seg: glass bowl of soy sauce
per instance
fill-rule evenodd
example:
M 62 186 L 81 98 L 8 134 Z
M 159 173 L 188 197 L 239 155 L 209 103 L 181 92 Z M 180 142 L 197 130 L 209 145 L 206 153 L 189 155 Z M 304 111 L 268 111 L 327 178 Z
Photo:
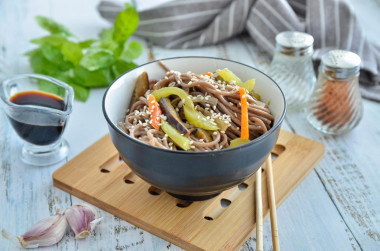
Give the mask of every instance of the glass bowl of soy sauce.
M 37 74 L 23 74 L 5 80 L 0 83 L 0 99 L 3 105 L 3 109 L 8 118 L 10 123 L 17 134 L 24 142 L 21 151 L 20 157 L 25 163 L 38 166 L 52 165 L 64 159 L 68 154 L 69 148 L 68 144 L 62 137 L 65 128 L 72 110 L 74 91 L 70 86 L 58 80 L 51 77 Z

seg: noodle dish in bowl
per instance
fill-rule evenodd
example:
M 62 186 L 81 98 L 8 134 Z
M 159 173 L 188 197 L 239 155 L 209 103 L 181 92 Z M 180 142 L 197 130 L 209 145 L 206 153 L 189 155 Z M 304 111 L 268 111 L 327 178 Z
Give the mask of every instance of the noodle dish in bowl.
M 203 200 L 214 197 L 223 191 L 244 181 L 260 167 L 276 142 L 286 110 L 285 98 L 279 86 L 265 74 L 254 68 L 234 61 L 205 57 L 182 57 L 165 59 L 145 64 L 125 73 L 112 84 L 105 93 L 103 101 L 103 111 L 109 126 L 111 138 L 122 158 L 137 175 L 150 184 L 180 199 L 189 200 Z

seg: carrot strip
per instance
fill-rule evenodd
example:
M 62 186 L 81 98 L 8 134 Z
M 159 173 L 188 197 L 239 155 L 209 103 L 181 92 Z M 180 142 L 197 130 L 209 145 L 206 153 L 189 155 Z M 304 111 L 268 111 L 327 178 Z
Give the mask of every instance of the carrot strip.
M 241 105 L 241 139 L 249 139 L 248 116 L 248 107 L 247 96 L 246 92 L 244 88 L 240 87 L 239 90 Z
M 153 95 L 149 95 L 148 100 L 149 105 L 150 117 L 152 121 L 152 126 L 157 130 L 161 129 L 160 128 L 161 116 L 162 113 L 158 103 Z
M 212 73 L 210 72 L 206 72 L 208 73 L 204 73 L 201 75 L 206 76 L 206 75 L 209 76 L 211 78 L 212 77 Z

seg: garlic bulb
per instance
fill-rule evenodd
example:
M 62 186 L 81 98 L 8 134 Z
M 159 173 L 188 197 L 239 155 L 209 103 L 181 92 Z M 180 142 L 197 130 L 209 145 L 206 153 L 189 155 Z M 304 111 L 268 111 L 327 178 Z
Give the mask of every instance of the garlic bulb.
M 3 229 L 2 232 L 2 236 L 7 239 L 10 240 L 19 245 L 23 248 L 34 248 L 53 245 L 59 242 L 63 237 L 66 231 L 67 224 L 65 216 L 62 214 L 57 213 L 56 215 L 48 217 L 40 221 L 31 227 L 27 232 L 22 235 L 15 237 L 12 236 L 7 232 Z
M 89 205 L 82 204 L 78 204 L 66 209 L 65 214 L 67 220 L 71 228 L 75 234 L 75 238 L 78 239 L 87 237 L 95 227 L 103 218 L 98 218 L 98 214 L 95 208 Z

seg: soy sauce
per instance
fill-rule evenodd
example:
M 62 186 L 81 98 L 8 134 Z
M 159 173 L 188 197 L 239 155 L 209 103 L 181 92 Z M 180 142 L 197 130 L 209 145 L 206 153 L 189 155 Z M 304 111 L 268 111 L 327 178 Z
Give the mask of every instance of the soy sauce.
M 65 123 L 58 125 L 42 125 L 30 124 L 18 121 L 12 118 L 9 118 L 12 125 L 19 136 L 28 142 L 37 145 L 46 145 L 51 144 L 58 140 L 62 133 L 64 129 Z M 66 109 L 65 102 L 59 97 L 48 93 L 37 91 L 28 91 L 22 92 L 16 94 L 10 98 L 10 102 L 20 105 L 32 105 L 52 108 L 63 111 Z

